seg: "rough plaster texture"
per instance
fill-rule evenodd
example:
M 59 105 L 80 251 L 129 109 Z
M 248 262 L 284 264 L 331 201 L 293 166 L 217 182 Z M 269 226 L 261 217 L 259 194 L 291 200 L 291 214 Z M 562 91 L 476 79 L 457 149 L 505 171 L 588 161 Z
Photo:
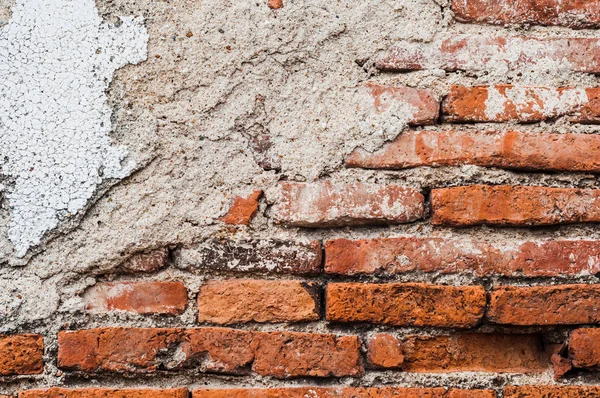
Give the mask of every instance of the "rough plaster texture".
M 423 168 L 394 172 L 344 169 L 343 158 L 357 146 L 372 150 L 399 133 L 411 109 L 390 109 L 397 123 L 372 112 L 372 98 L 359 86 L 366 81 L 432 88 L 439 97 L 453 84 L 503 83 L 582 87 L 599 85 L 595 77 L 544 64 L 543 58 L 531 70 L 507 72 L 505 66 L 475 73 L 448 73 L 435 69 L 405 74 L 378 74 L 372 66 L 379 55 L 393 45 L 408 39 L 418 47 L 451 33 L 499 34 L 561 37 L 572 33 L 562 28 L 507 27 L 455 24 L 444 0 L 323 1 L 319 0 L 286 0 L 283 10 L 270 10 L 264 1 L 130 0 L 95 1 L 103 24 L 115 24 L 120 16 L 135 16 L 144 23 L 148 33 L 148 61 L 118 69 L 109 87 L 107 112 L 112 111 L 112 131 L 105 125 L 98 137 L 106 148 L 126 147 L 139 170 L 118 183 L 93 181 L 94 194 L 87 189 L 81 198 L 87 203 L 77 214 L 63 219 L 25 254 L 9 240 L 11 221 L 16 216 L 9 197 L 15 185 L 10 173 L 23 173 L 10 165 L 1 177 L 9 195 L 2 198 L 0 213 L 0 332 L 40 332 L 45 335 L 50 359 L 56 351 L 55 337 L 59 327 L 82 328 L 114 324 L 136 326 L 196 325 L 195 309 L 191 306 L 182 316 L 171 319 L 128 315 L 92 316 L 84 314 L 80 294 L 98 280 L 136 279 L 114 273 L 122 261 L 135 252 L 169 245 L 175 266 L 145 279 L 182 279 L 193 296 L 208 274 L 177 267 L 182 257 L 193 258 L 194 247 L 208 237 L 319 239 L 337 237 L 356 238 L 378 236 L 467 236 L 492 240 L 568 238 L 600 238 L 595 227 L 570 226 L 533 230 L 477 228 L 458 232 L 430 226 L 428 221 L 392 227 L 310 231 L 275 227 L 268 217 L 276 183 L 280 180 L 310 181 L 320 177 L 349 182 L 397 183 L 421 189 L 470 183 L 538 184 L 553 186 L 600 187 L 594 175 L 582 173 L 520 173 L 476 167 Z M 465 374 L 412 376 L 404 373 L 373 372 L 359 382 L 365 385 L 392 382 L 399 385 L 448 385 L 498 388 L 507 383 L 531 383 L 533 376 Z M 104 380 L 104 385 L 119 386 L 281 385 L 298 383 L 190 374 Z M 219 223 L 231 198 L 258 188 L 268 193 L 250 227 L 233 234 Z M 47 376 L 30 379 L 17 378 L 0 388 L 0 393 L 41 385 L 66 384 L 73 387 L 94 384 L 94 380 L 67 378 L 49 362 Z M 460 285 L 478 281 L 488 286 L 495 278 L 478 279 L 472 275 L 442 275 L 410 273 L 395 279 Z M 595 126 L 574 126 L 560 120 L 533 126 L 504 125 L 501 129 L 596 133 Z M 7 23 L 23 2 L 0 0 L 0 24 Z M 325 323 L 287 327 L 287 329 L 353 333 L 347 328 L 326 328 Z M 518 280 L 502 281 L 515 284 L 542 284 L 548 280 Z M 534 377 L 537 383 L 553 383 L 550 373 Z M 417 330 L 403 327 L 392 331 L 400 336 Z M 581 30 L 575 35 L 594 38 L 597 32 Z M 565 331 L 559 328 L 549 338 L 563 339 Z M 91 157 L 99 164 L 109 159 L 104 155 Z M 582 276 L 572 281 L 596 280 L 594 276 Z M 43 4 L 87 2 L 55 0 Z M 279 328 L 273 325 L 252 327 L 266 330 Z M 372 332 L 391 330 L 381 326 Z M 141 24 L 133 25 L 141 35 Z M 37 242 L 28 237 L 27 246 Z M 122 61 L 136 62 L 135 56 Z M 581 382 L 595 381 L 590 376 Z

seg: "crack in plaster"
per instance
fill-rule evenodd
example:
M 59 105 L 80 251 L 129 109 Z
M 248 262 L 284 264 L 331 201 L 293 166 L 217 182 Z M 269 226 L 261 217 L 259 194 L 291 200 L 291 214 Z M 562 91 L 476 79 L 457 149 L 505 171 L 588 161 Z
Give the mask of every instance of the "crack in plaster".
M 12 211 L 8 234 L 18 256 L 24 256 L 30 247 L 39 244 L 44 234 L 58 225 L 59 221 L 82 210 L 103 179 L 122 179 L 130 174 L 134 166 L 133 161 L 125 161 L 128 153 L 125 148 L 113 146 L 109 134 L 111 130 L 111 110 L 107 101 L 106 91 L 116 70 L 128 64 L 140 63 L 146 59 L 148 36 L 142 18 L 122 17 L 119 26 L 103 25 L 93 0 L 19 0 L 13 8 L 11 21 L 0 31 L 0 164 L 2 173 L 11 183 L 3 186 Z

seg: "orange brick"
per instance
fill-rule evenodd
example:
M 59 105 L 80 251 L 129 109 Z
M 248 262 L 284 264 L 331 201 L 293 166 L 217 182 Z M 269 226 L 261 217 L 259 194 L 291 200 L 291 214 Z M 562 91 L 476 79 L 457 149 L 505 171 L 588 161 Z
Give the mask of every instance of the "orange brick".
M 433 214 L 432 223 L 439 225 L 465 226 L 482 224 L 523 226 L 528 225 L 547 225 L 586 222 L 600 222 L 600 190 L 567 188 L 552 188 L 533 186 L 492 186 L 474 185 L 469 186 L 439 189 L 432 190 L 431 199 Z
M 475 326 L 482 319 L 486 304 L 486 295 L 482 286 L 466 286 L 462 287 L 433 285 L 418 283 L 401 283 L 379 284 L 357 283 L 331 283 L 327 285 L 326 316 L 327 320 L 337 322 L 364 322 L 400 326 L 429 326 L 455 328 L 467 328 Z
M 99 283 L 89 289 L 83 296 L 88 311 L 96 313 L 104 313 L 114 311 L 124 311 L 143 314 L 159 314 L 178 315 L 184 313 L 188 300 L 187 291 L 182 282 L 113 282 L 109 283 Z
M 526 133 L 510 131 L 409 131 L 403 133 L 393 142 L 374 152 L 370 152 L 359 149 L 354 150 L 346 161 L 348 166 L 375 169 L 402 169 L 420 166 L 449 166 L 472 165 L 508 169 L 531 170 L 581 171 L 600 172 L 600 136 L 593 134 L 566 134 Z
M 44 347 L 44 340 L 41 335 L 27 334 L 21 334 L 19 335 L 0 335 L 0 376 L 27 375 L 42 374 L 44 365 L 43 359 Z
M 442 398 L 496 398 L 496 393 L 490 390 L 466 390 L 439 388 L 406 388 L 396 387 L 374 388 L 354 388 L 342 387 L 336 388 L 308 387 L 301 388 L 248 389 L 200 389 L 193 392 L 194 398 L 305 398 L 309 397 L 330 398 Z
M 246 197 L 242 197 L 238 196 L 234 198 L 233 202 L 227 214 L 220 219 L 226 224 L 237 225 L 248 225 L 258 209 L 259 203 L 258 201 L 262 194 L 262 190 L 256 190 Z
M 219 324 L 230 324 L 248 322 L 293 322 L 318 320 L 320 316 L 319 312 L 320 304 L 320 288 L 317 284 L 310 282 L 295 281 L 241 280 L 226 280 L 224 281 L 211 281 L 201 286 L 198 299 L 199 322 L 207 322 Z
M 385 333 L 381 333 L 370 338 L 367 344 L 367 363 L 374 368 L 381 368 L 392 369 L 399 368 L 404 359 L 401 342 L 397 338 L 390 334 Z
M 572 332 L 570 336 L 568 348 L 569 354 L 569 358 L 573 366 L 579 368 L 597 368 L 600 364 L 600 329 L 596 328 L 586 328 L 584 329 L 577 329 Z
M 594 386 L 512 386 L 507 386 L 504 391 L 504 397 L 507 398 L 592 398 L 600 396 L 600 387 Z
M 373 107 L 376 113 L 382 113 L 392 107 L 405 107 L 413 110 L 412 117 L 407 121 L 411 125 L 428 125 L 435 124 L 439 117 L 440 109 L 440 102 L 436 100 L 433 91 L 428 89 L 420 89 L 402 86 L 388 86 L 372 83 L 368 83 L 360 88 L 366 90 L 373 98 Z
M 547 286 L 524 287 L 504 286 L 494 288 L 490 295 L 490 302 L 487 317 L 491 322 L 503 324 L 516 325 L 568 325 L 600 323 L 600 315 L 597 310 L 600 305 L 600 285 L 575 284 L 573 285 Z
M 152 389 L 103 389 L 99 388 L 77 389 L 53 388 L 47 389 L 31 390 L 19 392 L 18 398 L 188 398 L 188 391 L 185 389 L 166 389 L 162 390 Z

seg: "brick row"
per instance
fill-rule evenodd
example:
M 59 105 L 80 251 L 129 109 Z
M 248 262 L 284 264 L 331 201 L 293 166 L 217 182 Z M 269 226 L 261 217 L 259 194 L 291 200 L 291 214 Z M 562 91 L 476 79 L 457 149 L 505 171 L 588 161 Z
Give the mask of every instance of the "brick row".
M 50 388 L 46 389 L 42 389 L 23 391 L 19 393 L 18 398 L 188 398 L 188 390 L 184 388 L 170 389 L 118 389 L 96 388 L 78 389 L 56 388 Z

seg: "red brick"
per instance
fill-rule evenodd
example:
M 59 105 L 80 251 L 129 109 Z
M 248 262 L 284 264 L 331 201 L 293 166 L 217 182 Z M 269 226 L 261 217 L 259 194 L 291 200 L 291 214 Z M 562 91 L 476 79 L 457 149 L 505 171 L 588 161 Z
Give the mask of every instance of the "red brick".
M 279 9 L 283 8 L 284 5 L 283 0 L 268 0 L 268 4 L 269 8 L 274 9 Z
M 42 374 L 44 365 L 43 359 L 44 347 L 44 341 L 42 335 L 26 334 L 18 335 L 0 335 L 0 376 L 27 375 Z
M 421 166 L 449 166 L 472 165 L 510 169 L 533 170 L 579 171 L 600 172 L 600 136 L 593 134 L 565 134 L 525 133 L 513 131 L 410 131 L 402 133 L 395 141 L 372 153 L 358 148 L 346 159 L 346 166 L 376 169 L 402 169 Z
M 546 286 L 526 287 L 504 286 L 494 288 L 490 295 L 490 302 L 487 317 L 491 322 L 503 324 L 528 326 L 529 325 L 571 325 L 596 323 L 600 322 L 600 315 L 597 310 L 600 305 L 600 285 L 576 284 L 574 285 Z
M 83 297 L 88 311 L 96 313 L 104 313 L 114 311 L 124 311 L 143 314 L 159 314 L 178 315 L 184 313 L 188 300 L 187 291 L 182 282 L 113 282 L 109 283 L 99 283 L 89 289 Z
M 357 388 L 339 387 L 335 388 L 311 387 L 304 387 L 300 388 L 249 389 L 200 389 L 193 392 L 193 398 L 306 398 L 310 397 L 327 398 L 440 398 L 496 398 L 495 392 L 490 390 L 466 390 L 439 388 L 409 388 L 395 387 L 373 388 Z
M 536 277 L 542 276 L 585 275 L 600 273 L 600 242 L 591 240 L 562 240 L 511 242 L 500 243 L 466 238 L 457 239 L 437 238 L 399 237 L 361 240 L 336 239 L 325 242 L 325 270 L 327 274 L 348 275 L 372 274 L 383 275 L 394 275 L 413 271 L 449 273 L 472 272 L 479 276 L 494 275 Z
M 258 201 L 262 194 L 262 190 L 256 190 L 246 197 L 236 196 L 227 214 L 220 219 L 226 224 L 235 225 L 248 225 L 258 209 L 259 203 Z
M 598 368 L 600 365 L 600 329 L 594 328 L 586 328 L 584 329 L 576 329 L 571 333 L 568 346 L 569 358 L 573 366 L 579 368 Z
M 600 396 L 600 387 L 594 386 L 513 386 L 507 386 L 504 391 L 504 398 L 595 398 Z
M 260 240 L 238 241 L 228 240 L 209 240 L 192 247 L 182 248 L 179 254 L 179 260 L 176 266 L 184 269 L 203 273 L 207 270 L 217 270 L 242 273 L 249 272 L 259 272 L 306 275 L 321 273 L 322 250 L 320 241 L 297 242 L 293 241 L 264 239 Z
M 415 221 L 423 216 L 424 206 L 424 196 L 415 189 L 394 185 L 379 185 L 362 183 L 346 184 L 335 184 L 328 181 L 316 183 L 281 183 L 279 197 L 273 210 L 273 215 L 277 223 L 289 226 L 312 227 L 327 227 L 378 224 L 397 224 Z
M 483 316 L 486 304 L 486 295 L 482 286 L 465 286 L 461 287 L 432 285 L 419 283 L 401 283 L 379 284 L 357 283 L 331 283 L 327 286 L 326 311 L 327 320 L 337 322 L 364 322 L 400 326 L 427 326 L 457 328 L 466 328 L 475 326 Z
M 281 332 L 255 332 L 223 328 L 171 329 L 104 328 L 78 331 L 64 331 L 59 333 L 58 365 L 60 369 L 89 373 L 108 372 L 131 373 L 153 373 L 159 370 L 172 370 L 193 368 L 203 372 L 234 374 L 246 374 L 252 371 L 260 375 L 281 378 L 304 376 L 326 377 L 356 376 L 361 374 L 360 344 L 356 336 L 337 336 L 324 334 Z
M 600 2 L 596 0 L 546 0 L 542 3 L 536 0 L 503 0 L 499 1 L 491 0 L 452 0 L 451 8 L 458 20 L 464 22 L 482 22 L 501 25 L 510 24 L 555 25 L 573 28 L 600 28 Z
M 536 335 L 465 333 L 448 336 L 431 337 L 423 336 L 410 336 L 403 339 L 402 344 L 404 355 L 404 362 L 401 366 L 403 371 L 416 372 L 462 372 L 466 371 L 496 373 L 542 373 L 550 368 L 550 355 L 545 350 L 540 336 Z
M 178 389 L 166 389 L 162 390 L 154 389 L 106 389 L 98 388 L 76 389 L 53 388 L 43 389 L 23 391 L 19 393 L 18 398 L 187 398 L 188 394 L 187 390 L 182 388 Z
M 600 73 L 600 40 L 593 38 L 536 38 L 521 36 L 492 36 L 480 34 L 476 35 L 449 35 L 429 43 L 404 41 L 396 45 L 387 54 L 377 61 L 376 65 L 380 70 L 399 71 L 430 69 L 442 69 L 448 71 L 484 71 L 504 69 L 513 70 L 523 70 L 529 72 L 531 68 L 592 73 Z
M 360 89 L 365 89 L 373 98 L 373 106 L 376 113 L 382 113 L 393 107 L 399 107 L 411 109 L 413 113 L 408 123 L 411 125 L 428 125 L 435 124 L 439 118 L 440 108 L 440 102 L 436 100 L 433 91 L 428 89 L 420 89 L 402 86 L 386 86 L 373 83 L 367 83 Z
M 318 320 L 320 316 L 319 311 L 320 305 L 319 286 L 312 282 L 273 280 L 226 280 L 224 281 L 211 281 L 201 286 L 198 298 L 199 322 L 208 322 L 220 324 L 229 324 L 249 322 L 293 322 Z
M 544 87 L 539 87 L 504 85 L 478 86 L 473 87 L 453 86 L 443 103 L 443 112 L 446 120 L 453 122 L 504 122 L 508 121 L 529 122 L 537 122 L 564 116 L 571 116 L 573 121 L 584 123 L 600 123 L 600 88 Z
M 432 224 L 443 225 L 464 226 L 485 224 L 494 225 L 504 225 L 525 226 L 562 224 L 584 222 L 600 222 L 600 190 L 588 189 L 560 188 L 553 188 L 534 186 L 492 186 L 475 185 L 431 190 L 431 200 L 433 215 Z
M 400 367 L 404 360 L 401 342 L 397 338 L 390 334 L 385 333 L 381 333 L 370 338 L 367 344 L 367 362 L 370 367 L 375 368 L 395 369 Z
M 169 249 L 165 247 L 148 252 L 144 252 L 135 254 L 127 260 L 121 265 L 121 269 L 126 272 L 133 273 L 142 272 L 149 273 L 157 271 L 167 266 L 169 258 Z

